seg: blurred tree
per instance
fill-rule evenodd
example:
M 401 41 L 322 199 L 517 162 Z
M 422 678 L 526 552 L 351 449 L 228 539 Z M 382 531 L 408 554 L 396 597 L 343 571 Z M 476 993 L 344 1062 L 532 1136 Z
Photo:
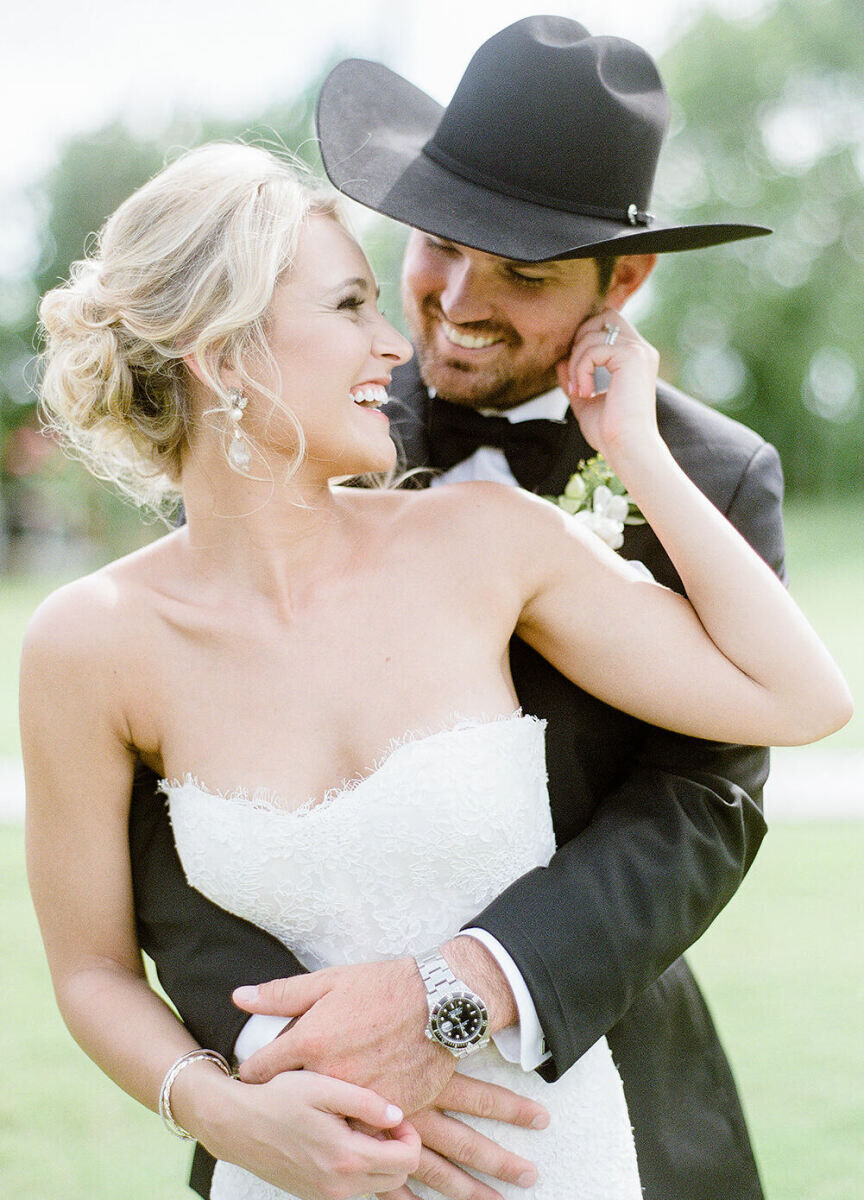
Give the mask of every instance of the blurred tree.
M 730 21 L 708 11 L 663 58 L 663 73 L 673 104 L 673 131 L 662 161 L 655 201 L 659 213 L 691 222 L 728 218 L 774 227 L 773 237 L 670 258 L 656 274 L 640 326 L 661 350 L 665 376 L 757 429 L 781 449 L 790 493 L 826 494 L 860 488 L 864 474 L 864 305 L 861 298 L 864 255 L 864 8 L 860 0 L 777 0 L 748 21 Z

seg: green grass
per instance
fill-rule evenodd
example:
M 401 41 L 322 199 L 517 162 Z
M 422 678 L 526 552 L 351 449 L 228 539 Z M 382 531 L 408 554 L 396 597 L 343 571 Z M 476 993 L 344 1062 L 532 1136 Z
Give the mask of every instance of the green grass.
M 0 1059 L 3 1063 L 4 1085 L 0 1091 L 0 1196 L 44 1200 L 184 1200 L 192 1195 L 184 1185 L 189 1149 L 162 1129 L 158 1118 L 127 1097 L 91 1063 L 72 1041 L 57 1011 L 25 879 L 22 830 L 0 826 L 0 938 L 3 966 L 2 1004 L 3 1020 L 0 1024 Z
M 705 987 L 743 1093 L 769 1200 L 859 1200 L 864 1172 L 864 1043 L 860 1036 L 864 975 L 861 962 L 860 863 L 864 854 L 864 825 L 783 825 L 773 831 L 738 896 L 693 951 L 692 960 Z M 184 1186 L 188 1149 L 163 1131 L 157 1118 L 128 1099 L 93 1066 L 71 1040 L 56 1011 L 24 879 L 22 831 L 0 827 L 0 934 L 5 972 L 0 1045 L 6 1084 L 0 1092 L 0 1195 L 67 1200 L 176 1200 L 191 1195 Z
M 739 893 L 691 953 L 692 962 L 709 998 L 742 1091 L 765 1181 L 767 1200 L 859 1200 L 864 1172 L 864 1040 L 861 1036 L 864 981 L 860 948 L 864 942 L 860 889 L 864 831 L 864 824 L 791 825 L 774 827 Z
M 787 505 L 786 520 L 788 550 L 787 559 L 792 593 L 824 640 L 845 673 L 859 708 L 849 725 L 823 743 L 825 747 L 864 748 L 864 640 L 861 623 L 864 612 L 864 503 L 847 500 L 839 503 L 796 503 Z

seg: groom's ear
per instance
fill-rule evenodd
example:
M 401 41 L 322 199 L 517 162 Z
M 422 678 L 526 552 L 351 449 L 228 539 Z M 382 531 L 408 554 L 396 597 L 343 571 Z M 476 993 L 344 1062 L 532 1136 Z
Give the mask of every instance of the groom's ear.
M 657 254 L 646 255 L 622 255 L 616 259 L 605 298 L 605 305 L 620 310 L 626 302 L 647 279 L 657 262 Z

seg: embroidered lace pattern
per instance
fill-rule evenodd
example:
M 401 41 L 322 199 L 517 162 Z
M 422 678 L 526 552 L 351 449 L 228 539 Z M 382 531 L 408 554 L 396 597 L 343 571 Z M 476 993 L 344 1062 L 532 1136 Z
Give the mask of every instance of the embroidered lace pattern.
M 518 714 L 496 722 L 463 722 L 443 732 L 399 741 L 369 775 L 334 788 L 322 801 L 289 811 L 272 794 L 214 793 L 192 777 L 164 785 L 178 849 L 189 882 L 220 905 L 276 935 L 309 968 L 415 954 L 447 939 L 519 876 L 548 862 L 555 848 L 546 785 L 543 722 Z M 552 1087 L 501 1058 L 493 1045 L 462 1063 L 460 1069 L 534 1096 L 549 1108 L 553 1118 L 547 1131 L 526 1131 L 472 1119 L 472 1123 L 540 1166 L 540 1180 L 531 1193 L 535 1200 L 560 1200 L 579 1178 L 579 1200 L 638 1200 L 641 1195 L 623 1092 L 604 1040 L 600 1042 Z M 276 1200 L 288 1195 L 231 1164 L 217 1164 L 211 1200 Z M 506 1197 L 525 1196 L 523 1189 L 495 1184 Z

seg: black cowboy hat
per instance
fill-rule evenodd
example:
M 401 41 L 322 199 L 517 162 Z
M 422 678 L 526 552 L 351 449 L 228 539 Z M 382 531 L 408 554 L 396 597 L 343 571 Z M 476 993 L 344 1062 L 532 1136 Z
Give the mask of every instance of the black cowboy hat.
M 770 233 L 764 226 L 724 223 L 678 226 L 664 225 L 648 212 L 658 155 L 668 123 L 668 101 L 654 61 L 641 47 L 617 37 L 592 37 L 582 25 L 560 16 L 530 16 L 509 26 L 485 42 L 474 55 L 446 109 L 382 64 L 358 59 L 343 61 L 330 73 L 321 90 L 317 112 L 318 135 L 326 171 L 334 186 L 360 203 L 408 225 L 466 246 L 515 260 L 534 261 L 693 249 Z

